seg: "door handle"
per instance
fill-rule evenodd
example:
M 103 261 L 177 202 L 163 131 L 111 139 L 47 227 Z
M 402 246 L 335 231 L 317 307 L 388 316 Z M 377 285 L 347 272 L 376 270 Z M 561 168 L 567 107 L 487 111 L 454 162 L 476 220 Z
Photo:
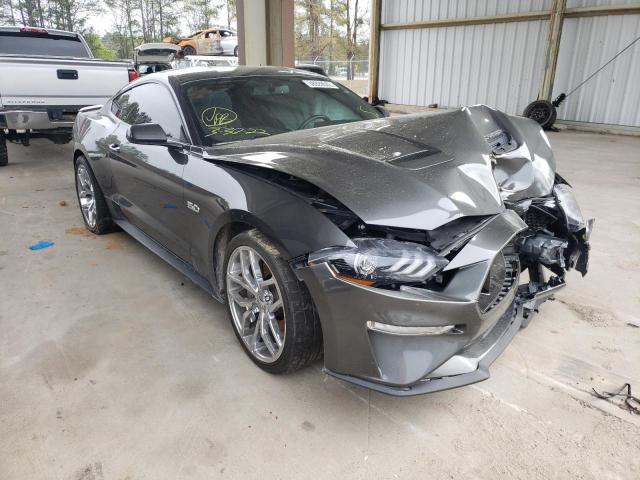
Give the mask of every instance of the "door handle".
M 78 75 L 78 71 L 76 70 L 72 70 L 58 69 L 57 72 L 57 78 L 59 79 L 76 80 L 79 78 Z
M 111 151 L 118 152 L 120 151 L 120 145 L 115 143 L 111 144 L 108 147 Z

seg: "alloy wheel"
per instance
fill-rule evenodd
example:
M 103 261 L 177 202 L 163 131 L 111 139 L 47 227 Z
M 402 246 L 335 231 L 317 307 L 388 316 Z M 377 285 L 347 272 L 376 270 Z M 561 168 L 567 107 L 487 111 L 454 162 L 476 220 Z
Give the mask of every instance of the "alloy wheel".
M 77 167 L 76 178 L 78 196 L 82 212 L 86 222 L 89 228 L 94 228 L 96 224 L 97 213 L 97 209 L 94 191 L 94 186 L 87 168 L 82 164 Z
M 246 347 L 255 358 L 266 363 L 273 363 L 279 358 L 284 348 L 286 328 L 283 300 L 277 281 L 270 268 L 260 254 L 252 248 L 247 246 L 240 246 L 231 253 L 227 266 L 226 278 L 227 296 L 234 325 Z

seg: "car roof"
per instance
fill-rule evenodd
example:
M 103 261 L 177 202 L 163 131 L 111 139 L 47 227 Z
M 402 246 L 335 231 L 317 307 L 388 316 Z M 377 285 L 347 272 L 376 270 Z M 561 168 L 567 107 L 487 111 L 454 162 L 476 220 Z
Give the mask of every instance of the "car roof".
M 267 66 L 219 66 L 215 67 L 196 67 L 166 71 L 154 74 L 154 78 L 159 79 L 163 79 L 168 82 L 171 81 L 177 81 L 180 85 L 194 81 L 215 78 L 248 77 L 255 76 L 283 76 L 290 75 L 314 77 L 314 78 L 321 77 L 319 74 L 287 67 Z

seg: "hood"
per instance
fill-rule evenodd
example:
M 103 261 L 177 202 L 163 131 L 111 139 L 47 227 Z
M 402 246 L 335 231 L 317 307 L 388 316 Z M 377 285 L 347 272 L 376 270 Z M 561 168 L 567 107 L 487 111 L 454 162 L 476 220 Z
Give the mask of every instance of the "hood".
M 549 195 L 553 184 L 555 162 L 546 136 L 534 121 L 518 117 L 511 117 L 484 106 L 474 106 L 444 113 L 407 115 L 292 132 L 264 138 L 209 147 L 206 151 L 207 157 L 220 161 L 254 165 L 276 170 L 305 180 L 324 190 L 349 208 L 366 223 L 393 227 L 432 230 L 461 217 L 498 214 L 504 209 L 503 200 L 515 201 L 524 198 Z

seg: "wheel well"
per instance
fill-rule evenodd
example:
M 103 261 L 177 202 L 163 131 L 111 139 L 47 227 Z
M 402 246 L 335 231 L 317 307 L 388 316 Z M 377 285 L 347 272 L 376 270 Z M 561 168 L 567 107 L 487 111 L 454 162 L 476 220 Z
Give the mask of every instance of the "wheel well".
M 76 150 L 73 155 L 73 160 L 75 165 L 75 162 L 78 158 L 79 156 L 83 155 L 83 152 L 80 150 Z
M 224 260 L 226 253 L 226 247 L 232 238 L 245 231 L 253 229 L 255 227 L 247 223 L 237 221 L 233 221 L 221 228 L 216 237 L 214 244 L 214 255 L 213 259 L 214 263 L 214 269 L 215 279 L 219 292 L 222 294 L 224 290 L 224 274 L 223 270 L 224 264 Z

